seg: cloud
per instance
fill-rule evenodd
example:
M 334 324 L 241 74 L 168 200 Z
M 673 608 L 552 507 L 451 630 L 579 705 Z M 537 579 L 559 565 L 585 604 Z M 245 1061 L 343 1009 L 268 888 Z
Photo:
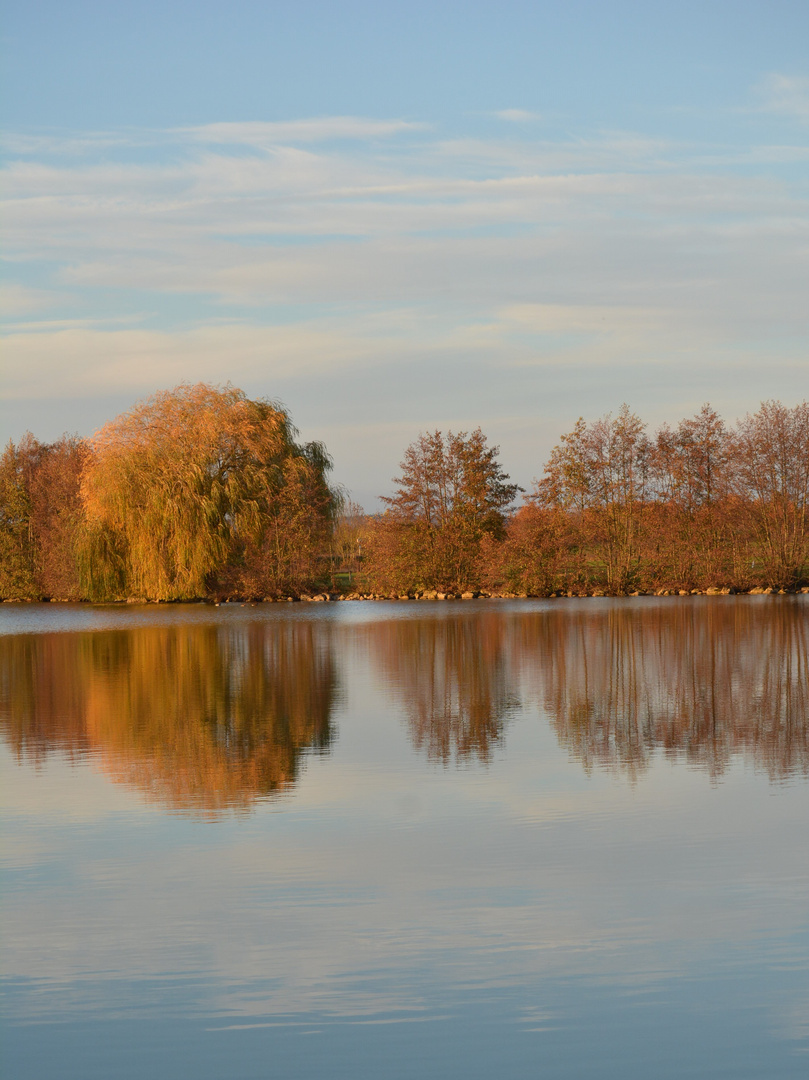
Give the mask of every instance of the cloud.
M 0 317 L 7 319 L 47 310 L 56 304 L 63 303 L 66 298 L 64 293 L 53 290 L 47 290 L 31 288 L 14 283 L 0 284 Z
M 177 135 L 210 145 L 237 145 L 268 148 L 291 143 L 311 143 L 336 140 L 364 140 L 390 137 L 398 134 L 425 130 L 426 124 L 400 120 L 379 120 L 350 116 L 314 118 L 282 122 L 226 122 L 176 129 Z
M 0 132 L 0 146 L 6 154 L 28 158 L 39 155 L 72 157 L 149 148 L 178 148 L 184 145 L 248 147 L 265 150 L 291 144 L 342 141 L 370 141 L 429 130 L 429 124 L 401 119 L 379 119 L 349 116 L 327 116 L 280 122 L 248 121 L 222 122 L 169 129 L 134 128 L 115 131 L 98 131 L 66 132 L 62 131 Z
M 143 148 L 167 143 L 167 132 L 147 129 L 127 129 L 129 130 L 68 133 L 62 132 L 0 132 L 0 146 L 6 154 L 25 157 L 40 156 L 62 156 L 73 157 L 117 149 L 122 149 L 130 152 L 136 148 Z
M 789 76 L 772 72 L 757 86 L 757 92 L 762 102 L 760 110 L 793 117 L 802 121 L 809 121 L 809 77 L 801 76 Z
M 367 340 L 338 326 L 314 327 L 308 324 L 288 326 L 255 326 L 225 322 L 186 330 L 104 329 L 80 326 L 6 335 L 2 340 L 7 367 L 3 397 L 11 400 L 44 395 L 68 397 L 126 392 L 141 393 L 153 387 L 171 386 L 185 381 L 221 382 L 225 377 L 241 383 L 256 378 L 280 380 L 313 376 L 336 367 L 345 370 L 387 344 L 383 335 Z
M 541 119 L 539 114 L 527 110 L 515 108 L 496 111 L 492 114 L 498 118 L 509 123 L 523 124 L 538 121 Z
M 406 121 L 337 117 L 276 124 L 234 123 L 141 134 L 118 158 L 114 137 L 87 136 L 84 154 L 60 160 L 46 152 L 20 155 L 3 170 L 3 249 L 8 285 L 0 299 L 13 322 L 3 343 L 7 400 L 88 399 L 114 394 L 139 396 L 183 380 L 233 381 L 251 392 L 287 393 L 294 413 L 307 415 L 312 438 L 335 410 L 354 421 L 380 417 L 406 426 L 500 424 L 500 442 L 531 412 L 576 419 L 592 389 L 597 414 L 643 387 L 652 406 L 656 386 L 681 386 L 686 367 L 694 394 L 741 413 L 804 378 L 809 314 L 802 291 L 809 267 L 809 206 L 802 185 L 780 177 L 774 163 L 800 160 L 796 147 L 685 145 L 629 131 L 604 131 L 540 142 L 514 126 L 496 138 L 450 138 Z M 344 481 L 355 489 L 370 485 L 368 455 L 359 450 Z M 745 380 L 727 378 L 731 362 L 745 368 Z M 371 490 L 383 490 L 391 464 Z M 750 377 L 757 356 L 762 374 Z

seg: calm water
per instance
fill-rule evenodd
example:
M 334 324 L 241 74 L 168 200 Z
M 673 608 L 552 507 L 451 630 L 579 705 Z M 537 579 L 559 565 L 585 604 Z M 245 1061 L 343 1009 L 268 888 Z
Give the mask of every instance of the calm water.
M 727 598 L 186 607 L 3 606 L 0 610 L 0 730 L 2 734 L 4 1075 L 17 1078 L 490 1077 L 807 1077 L 809 1069 L 809 597 Z

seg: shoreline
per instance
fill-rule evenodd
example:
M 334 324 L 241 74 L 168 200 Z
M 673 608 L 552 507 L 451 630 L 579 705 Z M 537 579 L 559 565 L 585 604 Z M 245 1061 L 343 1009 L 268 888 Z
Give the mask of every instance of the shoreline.
M 692 597 L 798 596 L 809 595 L 809 585 L 792 589 L 777 589 L 770 587 L 755 587 L 748 590 L 710 587 L 706 589 L 638 591 L 628 593 L 608 592 L 602 590 L 555 592 L 546 594 L 476 591 L 460 593 L 429 591 L 409 594 L 331 593 L 325 592 L 282 597 L 257 597 L 231 596 L 217 600 L 209 597 L 174 599 L 153 599 L 141 597 L 132 597 L 124 599 L 95 601 L 82 598 L 4 598 L 0 604 L 28 605 L 37 604 L 79 604 L 112 606 L 201 604 L 209 606 L 302 603 L 441 601 L 497 600 L 603 599 L 666 598 L 682 599 Z

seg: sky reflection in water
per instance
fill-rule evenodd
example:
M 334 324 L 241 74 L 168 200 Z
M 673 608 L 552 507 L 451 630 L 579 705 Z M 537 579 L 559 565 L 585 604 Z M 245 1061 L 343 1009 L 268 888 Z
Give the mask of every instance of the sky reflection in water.
M 3 737 L 5 1044 L 14 1075 L 294 1076 L 383 1075 L 710 1076 L 805 1076 L 809 1050 L 809 735 L 809 603 L 792 597 L 678 600 L 109 609 L 6 606 L 0 613 L 0 722 Z

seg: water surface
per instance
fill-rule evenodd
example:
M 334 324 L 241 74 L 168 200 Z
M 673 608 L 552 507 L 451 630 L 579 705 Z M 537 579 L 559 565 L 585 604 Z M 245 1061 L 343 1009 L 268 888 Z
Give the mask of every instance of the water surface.
M 4 801 L 3 978 L 6 1073 L 18 1077 L 621 1076 L 805 1076 L 809 1067 L 809 601 L 794 596 L 570 601 L 110 607 L 36 605 L 0 607 L 0 720 Z

